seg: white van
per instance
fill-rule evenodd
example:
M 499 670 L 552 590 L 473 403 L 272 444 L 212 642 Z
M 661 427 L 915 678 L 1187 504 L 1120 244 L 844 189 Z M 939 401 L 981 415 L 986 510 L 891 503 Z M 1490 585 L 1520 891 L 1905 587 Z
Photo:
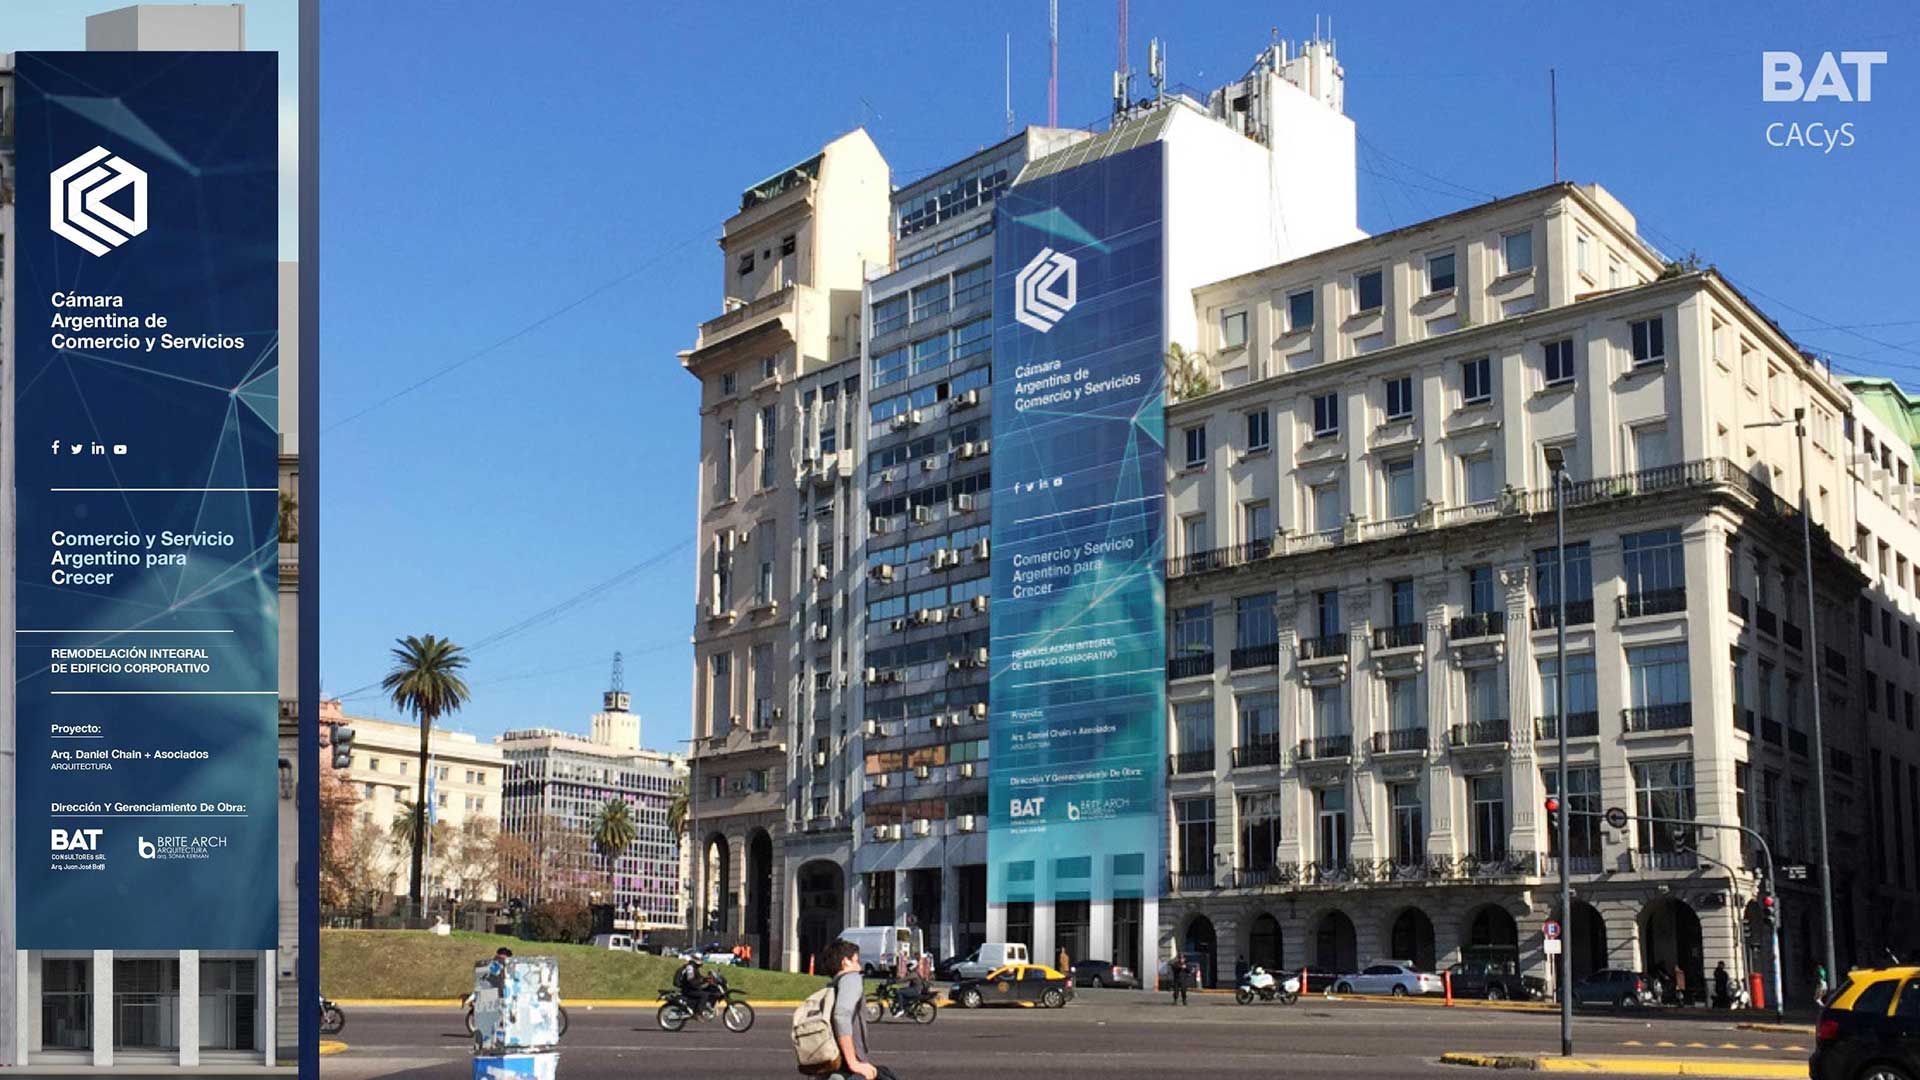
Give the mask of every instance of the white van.
M 602 948 L 617 951 L 634 951 L 634 941 L 630 935 L 622 933 L 596 934 L 591 940 L 590 944 L 596 948 Z
M 996 969 L 1009 964 L 1024 964 L 1031 963 L 1028 947 L 1022 943 L 983 943 L 953 968 L 954 979 L 981 978 Z
M 897 957 L 903 954 L 911 963 L 917 963 L 923 951 L 922 931 L 908 926 L 892 925 L 888 926 L 846 927 L 837 935 L 838 939 L 847 941 L 859 948 L 863 973 L 869 975 L 881 975 L 894 971 Z

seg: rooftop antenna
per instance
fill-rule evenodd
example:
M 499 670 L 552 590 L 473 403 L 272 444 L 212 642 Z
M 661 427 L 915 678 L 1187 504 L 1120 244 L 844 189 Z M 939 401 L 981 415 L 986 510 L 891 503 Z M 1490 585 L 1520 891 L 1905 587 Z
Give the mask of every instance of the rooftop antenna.
M 1010 136 L 1015 132 L 1015 116 L 1011 102 L 1011 34 L 1007 33 L 1005 43 L 1005 60 L 1003 68 L 1005 82 L 1004 95 L 1005 104 L 1004 109 L 1006 134 Z
M 1131 102 L 1130 75 L 1128 55 L 1128 0 L 1117 0 L 1117 56 L 1113 92 L 1114 113 L 1116 117 L 1124 115 Z
M 613 658 L 612 670 L 609 690 L 603 696 L 603 709 L 607 712 L 624 713 L 630 710 L 630 696 L 624 689 L 624 665 L 622 653 L 616 651 Z
M 1557 74 L 1555 68 L 1550 66 L 1549 70 L 1550 90 L 1550 116 L 1552 149 L 1553 181 L 1557 184 L 1560 180 L 1560 172 L 1558 158 L 1557 123 Z
M 610 689 L 616 692 L 624 692 L 624 669 L 623 656 L 621 652 L 616 651 L 613 657 Z
M 1058 0 L 1049 0 L 1050 72 L 1048 87 L 1048 127 L 1058 127 L 1057 103 L 1058 75 Z
M 1156 103 L 1163 99 L 1166 80 L 1166 58 L 1164 48 L 1157 38 L 1150 39 L 1149 78 L 1154 88 Z

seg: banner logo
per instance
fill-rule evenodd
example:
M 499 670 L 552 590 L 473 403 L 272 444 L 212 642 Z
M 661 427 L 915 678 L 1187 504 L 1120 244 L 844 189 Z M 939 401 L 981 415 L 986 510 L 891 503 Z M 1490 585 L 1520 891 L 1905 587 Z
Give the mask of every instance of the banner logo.
M 1017 274 L 1013 313 L 1016 321 L 1042 333 L 1047 332 L 1073 308 L 1077 301 L 1077 261 L 1068 255 L 1044 246 Z
M 50 173 L 50 229 L 95 256 L 102 256 L 147 229 L 148 174 L 98 145 Z M 125 215 L 107 204 L 106 199 L 130 187 L 132 216 Z

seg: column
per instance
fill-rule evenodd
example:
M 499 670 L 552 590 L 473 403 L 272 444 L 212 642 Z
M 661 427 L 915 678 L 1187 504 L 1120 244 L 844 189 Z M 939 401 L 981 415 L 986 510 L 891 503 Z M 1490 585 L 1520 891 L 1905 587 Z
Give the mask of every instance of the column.
M 1376 719 L 1373 707 L 1376 681 L 1365 673 L 1371 669 L 1361 662 L 1369 653 L 1374 599 L 1372 590 L 1364 585 L 1342 588 L 1340 598 L 1343 616 L 1349 624 L 1345 682 L 1354 761 L 1364 762 Z M 1384 819 L 1381 787 L 1373 770 L 1362 767 L 1351 772 L 1351 801 L 1349 810 L 1350 856 L 1356 862 L 1384 857 L 1388 851 L 1388 830 L 1379 826 Z
M 1430 856 L 1450 856 L 1458 854 L 1459 847 L 1453 834 L 1452 817 L 1453 798 L 1452 775 L 1444 752 L 1432 749 L 1446 745 L 1444 735 L 1449 719 L 1450 681 L 1453 669 L 1449 653 L 1447 603 L 1451 582 L 1443 572 L 1420 579 L 1418 587 L 1420 600 L 1426 613 L 1424 622 L 1426 713 L 1429 753 L 1426 799 L 1428 838 L 1427 850 Z
M 892 871 L 894 882 L 894 907 L 892 917 L 892 925 L 903 925 L 907 923 L 911 910 L 911 875 L 907 870 L 897 869 Z
M 1050 866 L 1036 867 L 1036 887 L 1044 880 L 1045 886 L 1044 892 L 1037 887 L 1033 915 L 1033 948 L 1031 954 L 1032 962 L 1048 966 L 1052 965 L 1056 955 L 1055 908 L 1052 898 L 1055 886 Z
M 1544 805 L 1544 790 L 1536 766 L 1531 703 L 1533 657 L 1530 624 L 1529 565 L 1521 560 L 1500 567 L 1506 623 L 1505 672 L 1506 711 L 1511 750 L 1507 765 L 1508 832 L 1506 843 L 1508 852 L 1546 851 L 1546 844 L 1535 834 L 1536 809 Z
M 277 1026 L 278 994 L 262 989 L 259 1000 L 263 1032 L 262 1041 L 263 1064 L 274 1065 L 277 1059 Z M 261 969 L 264 976 L 276 972 L 279 956 L 276 950 L 266 950 L 261 957 Z
M 91 979 L 93 1064 L 101 1069 L 113 1066 L 113 950 L 97 949 L 92 951 L 92 966 Z
M 20 950 L 15 953 L 15 987 L 19 990 L 14 1013 L 15 1036 L 13 1064 L 27 1064 L 32 1054 L 42 1050 L 42 1028 L 30 1020 L 37 1014 L 41 988 L 41 957 L 38 952 Z
M 179 1063 L 185 1067 L 198 1066 L 201 1037 L 199 950 L 182 950 L 178 956 L 179 970 L 178 1047 Z M 270 983 L 265 978 L 256 980 L 258 993 L 264 996 Z
M 949 957 L 957 955 L 958 924 L 960 916 L 959 875 L 956 867 L 944 864 L 941 868 L 941 898 L 939 926 L 937 930 L 938 940 L 929 939 L 928 948 L 938 956 Z

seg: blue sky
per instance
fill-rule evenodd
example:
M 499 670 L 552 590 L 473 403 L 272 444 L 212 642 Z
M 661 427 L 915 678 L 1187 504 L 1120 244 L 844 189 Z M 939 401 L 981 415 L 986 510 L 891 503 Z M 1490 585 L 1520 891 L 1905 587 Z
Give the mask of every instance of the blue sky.
M 658 563 L 473 655 L 474 700 L 453 724 L 484 734 L 535 724 L 584 728 L 619 649 L 648 744 L 671 749 L 688 729 L 696 447 L 695 384 L 674 359 L 719 307 L 721 271 L 714 239 L 742 189 L 864 121 L 903 183 L 1003 137 L 1003 36 L 1012 33 L 1014 109 L 1021 124 L 1045 121 L 1046 4 L 1040 0 L 940 7 L 856 1 L 798 9 L 790 4 L 641 5 L 619 0 L 466 0 L 455 18 L 443 6 L 328 0 L 322 29 L 323 682 L 330 695 L 377 681 L 396 635 L 431 632 L 479 643 L 653 557 Z M 1645 237 L 1672 255 L 1695 249 L 1837 366 L 1920 382 L 1920 306 L 1912 302 L 1908 256 L 1920 242 L 1913 192 L 1920 157 L 1920 17 L 1910 5 L 1727 4 L 1675 14 L 1671 5 L 1366 4 L 1332 12 L 1350 113 L 1359 129 L 1361 227 L 1377 233 L 1551 180 L 1547 67 L 1558 67 L 1562 175 L 1606 185 L 1637 214 Z M 1205 88 L 1238 76 L 1269 39 L 1280 4 L 1132 2 L 1133 67 L 1144 70 L 1149 36 L 1168 41 L 1171 81 Z M 1060 122 L 1083 126 L 1104 116 L 1115 57 L 1115 4 L 1062 0 Z M 1886 50 L 1869 103 L 1765 103 L 1761 97 L 1761 51 Z M 1827 153 L 1766 145 L 1774 121 L 1853 123 L 1854 145 Z M 1294 41 L 1311 35 L 1314 12 L 1300 7 L 1278 31 Z M 348 711 L 391 716 L 376 696 L 361 696 Z

